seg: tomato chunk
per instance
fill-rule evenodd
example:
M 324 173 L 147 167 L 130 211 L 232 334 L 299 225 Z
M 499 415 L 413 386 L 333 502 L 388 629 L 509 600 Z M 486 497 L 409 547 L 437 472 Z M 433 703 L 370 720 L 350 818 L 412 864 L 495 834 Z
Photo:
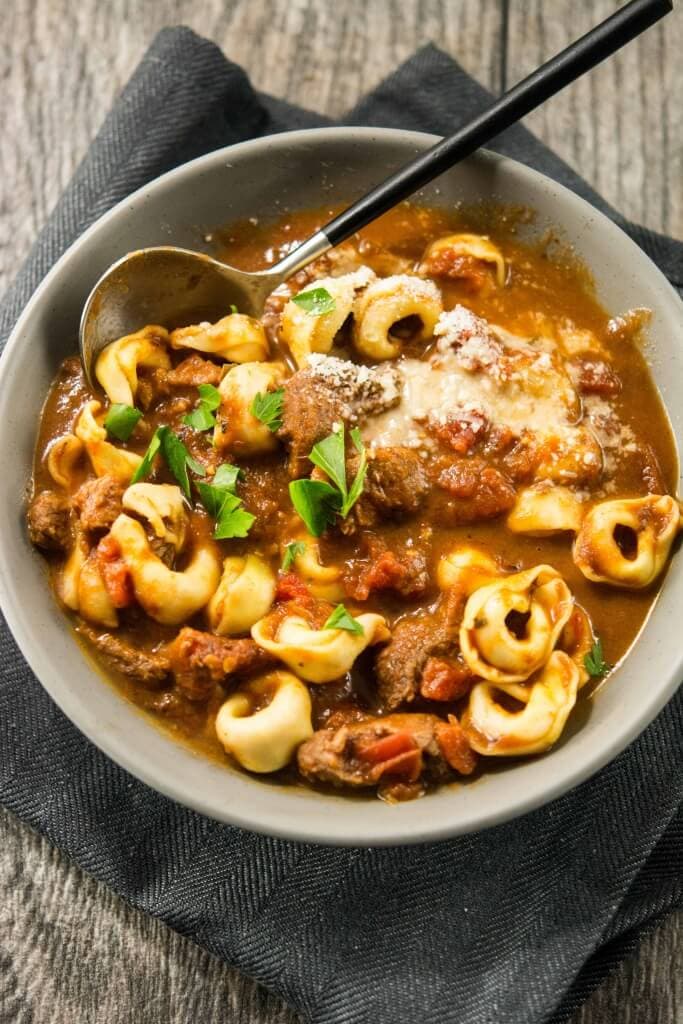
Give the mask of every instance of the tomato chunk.
M 129 570 L 122 558 L 120 547 L 111 535 L 107 534 L 100 541 L 97 548 L 97 556 L 98 566 L 106 589 L 115 608 L 124 608 L 129 606 L 135 601 L 135 595 L 133 583 Z

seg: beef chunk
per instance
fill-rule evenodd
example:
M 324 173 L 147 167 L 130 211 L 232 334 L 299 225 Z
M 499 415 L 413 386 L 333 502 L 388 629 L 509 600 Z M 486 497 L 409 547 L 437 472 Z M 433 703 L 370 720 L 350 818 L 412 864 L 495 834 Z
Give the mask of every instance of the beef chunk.
M 235 639 L 220 637 L 185 626 L 166 648 L 166 653 L 178 687 L 189 699 L 201 701 L 208 699 L 217 683 L 225 683 L 228 678 L 247 676 L 271 668 L 275 661 L 272 655 L 260 648 L 251 638 Z
M 378 448 L 368 462 L 368 468 L 362 495 L 347 517 L 337 525 L 344 535 L 353 535 L 359 529 L 373 526 L 381 519 L 400 519 L 416 513 L 423 503 L 431 485 L 422 459 L 413 449 L 401 447 Z M 354 450 L 347 459 L 347 479 L 353 479 L 358 467 L 358 455 Z
M 603 360 L 579 359 L 574 362 L 574 374 L 579 390 L 582 394 L 596 394 L 602 396 L 613 396 L 621 392 L 621 380 L 612 368 Z
M 46 490 L 39 493 L 30 503 L 27 514 L 29 536 L 33 544 L 46 551 L 64 552 L 68 549 L 71 538 L 70 520 L 71 516 L 70 504 L 67 498 L 53 491 Z
M 297 478 L 310 472 L 311 465 L 307 457 L 312 447 L 331 433 L 335 423 L 357 424 L 397 404 L 400 400 L 400 372 L 393 366 L 365 367 L 346 360 L 314 354 L 311 358 L 310 365 L 294 374 L 285 384 L 282 424 L 278 435 L 290 446 L 290 475 Z
M 210 384 L 217 386 L 222 379 L 224 371 L 222 367 L 217 364 L 194 353 L 183 360 L 172 369 L 165 372 L 165 383 L 172 387 L 195 387 L 201 384 Z
M 121 500 L 125 487 L 112 476 L 106 475 L 101 477 L 88 480 L 81 486 L 74 496 L 73 505 L 79 517 L 83 528 L 90 531 L 105 530 L 109 529 L 122 510 Z
M 508 477 L 479 458 L 458 459 L 441 472 L 437 479 L 438 485 L 452 495 L 455 500 L 451 504 L 451 512 L 456 523 L 471 523 L 496 517 L 510 510 L 514 504 L 516 491 Z
M 474 769 L 477 760 L 455 718 L 447 724 L 432 714 L 391 714 L 384 718 L 372 718 L 345 724 L 336 729 L 320 729 L 298 749 L 298 765 L 303 776 L 312 780 L 360 788 L 378 786 L 385 797 L 392 799 L 420 795 L 427 780 L 447 780 L 453 770 L 469 775 Z
M 289 470 L 292 477 L 297 478 L 308 474 L 312 468 L 307 456 L 314 445 L 332 432 L 333 425 L 344 420 L 344 402 L 336 392 L 333 383 L 317 377 L 310 370 L 300 370 L 285 382 L 282 417 L 282 426 L 277 434 L 289 445 Z
M 434 655 L 454 653 L 464 606 L 464 597 L 456 591 L 449 591 L 443 596 L 435 609 L 420 612 L 400 620 L 393 629 L 391 640 L 380 651 L 375 661 L 378 694 L 385 708 L 391 712 L 405 702 L 412 701 L 417 694 L 422 676 L 429 659 Z
M 422 697 L 441 702 L 452 702 L 466 695 L 471 688 L 476 678 L 464 661 L 461 656 L 455 658 L 437 657 L 432 656 L 427 659 L 422 672 L 420 686 L 420 693 Z
M 366 538 L 367 555 L 365 559 L 352 561 L 344 578 L 344 584 L 347 594 L 358 601 L 365 601 L 372 592 L 383 590 L 391 590 L 403 597 L 409 598 L 418 596 L 426 590 L 430 581 L 425 554 L 416 548 L 404 548 L 398 553 L 388 549 L 381 539 L 373 535 Z
M 161 683 L 169 675 L 170 665 L 168 658 L 161 652 L 144 651 L 109 633 L 101 633 L 83 622 L 77 628 L 77 632 L 97 648 L 104 661 L 117 671 L 129 676 L 142 683 L 149 686 Z

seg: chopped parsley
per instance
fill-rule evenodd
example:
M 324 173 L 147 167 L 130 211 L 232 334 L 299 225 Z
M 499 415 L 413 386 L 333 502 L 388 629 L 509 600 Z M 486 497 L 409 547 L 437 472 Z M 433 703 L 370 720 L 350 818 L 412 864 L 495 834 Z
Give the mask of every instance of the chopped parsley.
M 104 421 L 104 425 L 108 433 L 112 436 L 123 442 L 128 441 L 135 427 L 143 415 L 141 411 L 129 405 L 120 403 L 115 403 L 110 408 Z
M 325 287 L 317 287 L 300 293 L 293 297 L 292 301 L 294 302 L 307 313 L 314 316 L 319 316 L 333 311 L 336 307 L 336 303 L 334 298 Z
M 188 499 L 191 495 L 188 467 L 198 476 L 206 476 L 206 469 L 193 458 L 179 437 L 167 426 L 159 426 L 156 431 L 144 456 L 142 462 L 133 475 L 131 482 L 133 484 L 145 479 L 150 473 L 155 456 L 160 452 L 172 474 Z
M 238 313 L 238 309 L 236 305 L 233 303 L 231 303 L 229 309 L 230 307 L 230 311 L 231 315 L 234 315 Z
M 362 624 L 350 614 L 343 604 L 338 604 L 325 623 L 322 629 L 340 629 L 345 630 L 355 635 L 363 635 L 364 632 Z
M 245 510 L 241 499 L 235 493 L 235 487 L 241 471 L 238 467 L 225 463 L 218 468 L 211 483 L 201 481 L 196 483 L 200 499 L 206 510 L 216 521 L 213 537 L 217 539 L 245 538 L 247 535 L 256 517 Z
M 288 572 L 292 567 L 296 559 L 305 553 L 305 544 L 301 541 L 287 543 L 281 566 L 281 572 Z
M 214 413 L 219 407 L 221 403 L 221 395 L 219 389 L 210 384 L 199 384 L 198 389 L 200 400 L 199 405 L 184 417 L 182 422 L 198 431 L 205 431 L 213 428 L 216 422 Z
M 586 669 L 590 676 L 597 678 L 604 676 L 611 670 L 612 666 L 605 661 L 604 658 L 601 639 L 597 638 L 589 653 L 585 654 L 583 661 Z
M 284 388 L 281 387 L 273 391 L 264 393 L 258 393 L 251 404 L 250 411 L 251 415 L 266 425 L 271 432 L 276 432 L 282 426 L 282 413 L 284 398 Z
M 334 522 L 337 514 L 345 518 L 362 493 L 367 471 L 367 455 L 357 427 L 350 431 L 350 435 L 353 443 L 360 456 L 359 467 L 349 488 L 347 481 L 344 425 L 314 446 L 309 455 L 311 462 L 325 473 L 332 483 L 317 480 L 305 479 L 293 481 L 289 486 L 290 497 L 295 509 L 313 536 L 320 536 L 328 526 Z

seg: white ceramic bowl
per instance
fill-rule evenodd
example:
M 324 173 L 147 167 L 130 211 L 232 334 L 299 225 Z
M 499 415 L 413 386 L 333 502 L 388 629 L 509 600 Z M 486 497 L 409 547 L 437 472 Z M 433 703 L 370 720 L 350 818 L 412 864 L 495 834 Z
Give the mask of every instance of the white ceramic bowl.
M 101 218 L 64 254 L 35 293 L 18 322 L 0 361 L 0 422 L 4 430 L 0 456 L 0 604 L 20 649 L 43 686 L 79 729 L 120 765 L 157 790 L 214 818 L 258 831 L 320 843 L 359 845 L 391 844 L 433 840 L 490 826 L 531 810 L 579 784 L 625 748 L 650 722 L 674 691 L 683 673 L 680 610 L 683 605 L 683 565 L 674 563 L 648 622 L 627 660 L 591 702 L 589 714 L 548 754 L 487 775 L 473 783 L 446 787 L 421 800 L 397 805 L 282 787 L 205 760 L 173 741 L 101 679 L 83 655 L 50 591 L 42 558 L 30 545 L 25 528 L 23 498 L 30 473 L 39 410 L 60 360 L 77 350 L 77 331 L 82 305 L 95 280 L 108 265 L 131 249 L 165 243 L 201 248 L 202 230 L 249 215 L 269 219 L 284 211 L 350 200 L 435 140 L 433 136 L 387 129 L 333 128 L 283 134 L 226 148 L 182 166 L 141 189 Z M 538 212 L 538 230 L 554 225 L 593 271 L 600 299 L 610 311 L 621 312 L 636 304 L 650 307 L 655 314 L 648 335 L 653 372 L 669 411 L 679 448 L 683 437 L 683 305 L 658 269 L 618 227 L 570 191 L 517 162 L 483 151 L 449 172 L 420 194 L 420 200 L 433 205 L 493 200 L 530 206 Z

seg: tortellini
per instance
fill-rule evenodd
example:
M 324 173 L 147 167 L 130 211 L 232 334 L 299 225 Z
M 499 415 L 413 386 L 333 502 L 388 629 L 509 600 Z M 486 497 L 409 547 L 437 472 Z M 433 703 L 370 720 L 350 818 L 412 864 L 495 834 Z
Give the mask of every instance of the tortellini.
M 507 526 L 512 532 L 540 536 L 546 536 L 563 532 L 578 532 L 583 515 L 583 507 L 581 502 L 570 489 L 560 486 L 541 484 L 518 491 L 516 500 L 507 520 Z
M 177 329 L 171 332 L 170 341 L 173 348 L 191 349 L 215 356 L 230 362 L 245 363 L 267 360 L 269 353 L 269 347 L 264 328 L 258 320 L 240 313 L 231 313 L 214 324 L 208 322 Z
M 460 723 L 473 749 L 479 753 L 490 756 L 516 756 L 536 754 L 545 751 L 557 741 L 575 704 L 579 682 L 579 668 L 563 651 L 553 651 L 538 677 L 527 687 L 516 687 L 514 696 L 525 705 L 520 711 L 507 710 L 496 699 L 496 688 L 489 682 L 477 683 L 471 691 L 468 704 Z
M 468 598 L 460 631 L 460 645 L 463 656 L 472 672 L 502 688 L 526 679 L 547 661 L 573 609 L 573 596 L 558 572 L 547 564 L 509 575 L 480 587 Z
M 680 527 L 681 517 L 678 503 L 670 496 L 649 495 L 641 498 L 611 500 L 596 505 L 587 513 L 574 543 L 573 560 L 584 576 L 593 581 L 636 589 L 645 587 L 654 581 L 663 569 L 673 541 Z
M 585 664 L 585 658 L 591 651 L 596 640 L 590 618 L 584 609 L 580 605 L 575 605 L 574 609 L 564 628 L 558 643 L 558 648 L 566 653 L 576 665 L 579 672 L 579 689 L 591 678 Z
M 123 507 L 147 520 L 156 537 L 175 548 L 177 554 L 184 548 L 188 529 L 188 518 L 182 493 L 178 486 L 166 484 L 154 484 L 142 482 L 128 487 L 122 498 Z
M 286 671 L 275 671 L 265 676 L 250 681 L 222 705 L 218 713 L 215 725 L 217 737 L 224 748 L 243 768 L 256 773 L 274 772 L 286 766 L 291 760 L 300 744 L 313 735 L 311 699 L 306 687 L 297 677 Z M 268 698 L 268 704 L 259 707 Z
M 237 556 L 225 558 L 220 583 L 208 606 L 208 618 L 213 632 L 221 636 L 247 633 L 255 623 L 269 612 L 275 598 L 276 582 L 274 573 L 262 558 L 253 553 L 243 557 Z
M 214 446 L 219 449 L 230 449 L 237 455 L 249 456 L 270 451 L 276 448 L 278 443 L 276 436 L 268 427 L 251 413 L 252 404 L 257 395 L 276 389 L 284 379 L 284 369 L 281 363 L 249 362 L 231 368 L 220 383 L 221 404 L 216 416 L 216 424 L 214 432 Z
M 334 603 L 342 600 L 345 594 L 344 588 L 341 581 L 342 577 L 341 567 L 332 565 L 322 565 L 320 559 L 319 542 L 305 531 L 297 533 L 289 542 L 296 545 L 296 552 L 293 563 L 293 567 L 311 592 L 316 598 Z M 288 545 L 285 543 L 282 550 L 285 551 Z
M 78 466 L 85 449 L 82 441 L 72 433 L 67 433 L 57 438 L 49 447 L 46 458 L 47 469 L 55 483 L 67 490 L 73 490 L 79 481 Z
M 173 571 L 153 552 L 143 526 L 126 514 L 120 514 L 111 528 L 111 535 L 120 547 L 122 558 L 131 576 L 136 598 L 150 617 L 163 624 L 176 626 L 189 618 L 205 606 L 216 591 L 220 577 L 220 562 L 215 546 L 209 543 L 197 543 L 187 567 L 182 571 Z
M 336 335 L 352 312 L 357 290 L 366 286 L 376 277 L 368 267 L 361 267 L 357 271 L 337 277 L 322 278 L 314 281 L 307 290 L 325 289 L 334 301 L 334 308 L 328 312 L 317 315 L 308 312 L 291 299 L 282 310 L 280 325 L 280 336 L 289 349 L 298 367 L 302 368 L 306 365 L 309 355 L 313 353 L 328 353 L 332 347 Z
M 169 369 L 171 364 L 166 345 L 169 339 L 168 333 L 162 326 L 150 325 L 133 334 L 125 336 L 110 344 L 103 350 L 97 361 L 95 371 L 97 379 L 112 403 L 122 403 L 133 407 L 138 385 L 137 366 Z
M 425 341 L 431 338 L 443 308 L 440 292 L 434 282 L 409 275 L 397 275 L 375 281 L 367 287 L 357 300 L 354 309 L 354 345 L 362 355 L 377 361 L 394 358 L 400 354 L 401 340 L 391 332 L 400 322 L 410 317 L 418 317 L 421 325 L 415 341 Z
M 505 261 L 499 248 L 486 236 L 469 233 L 459 233 L 442 237 L 431 243 L 426 251 L 420 268 L 422 272 L 438 274 L 440 265 L 444 265 L 444 276 L 460 276 L 456 273 L 449 274 L 446 268 L 452 261 L 452 271 L 457 271 L 457 259 L 467 258 L 487 264 L 494 268 L 497 285 L 501 287 L 505 284 L 506 272 Z
M 302 616 L 290 615 L 283 619 L 266 617 L 252 627 L 251 634 L 257 644 L 277 657 L 302 679 L 315 683 L 325 683 L 339 678 L 349 671 L 358 655 L 369 646 L 389 639 L 390 634 L 383 616 L 373 613 L 363 613 L 356 618 L 362 629 L 362 633 L 356 634 L 339 628 L 313 629 Z
M 437 582 L 441 590 L 447 590 L 453 587 L 458 587 L 464 593 L 468 595 L 481 586 L 497 578 L 500 574 L 500 570 L 496 562 L 491 556 L 480 550 L 469 546 L 462 546 L 440 558 L 437 568 Z
M 69 556 L 56 578 L 56 590 L 63 603 L 72 610 L 78 612 L 86 619 L 96 624 L 115 629 L 118 625 L 118 616 L 105 585 L 99 569 L 96 550 L 89 551 L 88 543 L 82 531 L 78 530 L 75 543 Z
M 75 427 L 75 434 L 85 447 L 93 469 L 97 476 L 111 475 L 123 484 L 127 484 L 143 460 L 139 455 L 116 447 L 107 440 L 107 431 L 96 419 L 100 412 L 101 404 L 95 400 L 91 400 L 83 407 Z

